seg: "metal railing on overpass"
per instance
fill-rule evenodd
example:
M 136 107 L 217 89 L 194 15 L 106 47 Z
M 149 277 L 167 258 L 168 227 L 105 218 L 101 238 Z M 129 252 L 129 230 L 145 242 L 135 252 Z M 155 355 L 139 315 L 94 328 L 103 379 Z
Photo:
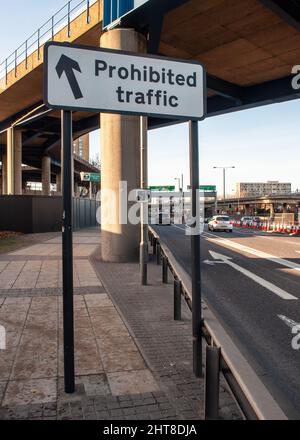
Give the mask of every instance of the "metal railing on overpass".
M 86 12 L 86 20 L 88 24 L 90 21 L 90 7 L 100 0 L 70 0 L 60 9 L 55 13 L 36 31 L 29 37 L 4 60 L 0 64 L 0 81 L 4 79 L 7 85 L 8 76 L 9 72 L 15 70 L 15 76 L 17 76 L 17 68 L 19 64 L 25 61 L 25 67 L 27 70 L 27 64 L 28 58 L 32 53 L 37 52 L 38 60 L 41 58 L 41 47 L 48 41 L 54 40 L 57 33 L 66 27 L 68 37 L 71 37 L 71 23 L 80 15 Z
M 206 343 L 205 390 L 205 419 L 217 419 L 219 403 L 219 374 L 222 373 L 237 404 L 245 419 L 250 420 L 287 420 L 286 416 L 265 386 L 216 317 L 203 301 L 203 316 L 202 333 Z M 162 283 L 168 283 L 168 269 L 172 273 L 174 280 L 174 320 L 181 320 L 181 296 L 183 296 L 190 310 L 192 310 L 192 288 L 190 276 L 177 261 L 172 253 L 153 228 L 149 225 L 149 238 L 157 263 L 162 265 Z

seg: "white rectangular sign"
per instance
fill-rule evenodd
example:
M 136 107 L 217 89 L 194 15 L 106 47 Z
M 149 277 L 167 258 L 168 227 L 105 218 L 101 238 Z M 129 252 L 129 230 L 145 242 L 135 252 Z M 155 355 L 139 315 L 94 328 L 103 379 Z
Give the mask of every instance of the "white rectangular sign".
M 200 63 L 154 56 L 132 54 L 125 52 L 71 45 L 66 43 L 49 42 L 45 47 L 45 66 L 44 99 L 46 105 L 51 108 L 87 111 L 136 114 L 140 115 L 192 119 L 203 119 L 205 115 L 206 92 L 205 87 L 205 72 L 203 67 Z

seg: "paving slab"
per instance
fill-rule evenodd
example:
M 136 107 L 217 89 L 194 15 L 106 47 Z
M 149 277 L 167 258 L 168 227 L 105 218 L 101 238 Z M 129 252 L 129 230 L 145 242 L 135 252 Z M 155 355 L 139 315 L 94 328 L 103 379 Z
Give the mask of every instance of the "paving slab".
M 85 375 L 78 375 L 76 379 L 76 383 L 83 385 L 84 395 L 88 397 L 105 396 L 109 396 L 111 394 L 106 374 L 102 373 L 103 374 Z M 64 386 L 64 382 L 62 378 L 59 378 L 58 386 L 59 394 L 63 395 Z
M 108 373 L 107 375 L 109 384 L 113 395 L 118 396 L 134 394 L 139 393 L 148 393 L 152 392 L 159 391 L 159 388 L 152 374 L 148 369 L 143 369 L 145 370 L 140 370 L 124 372 Z
M 42 261 L 34 260 L 25 260 L 2 262 L 6 264 L 0 274 L 0 291 L 24 289 L 48 289 L 50 288 L 57 289 L 62 287 L 62 261 L 58 259 L 43 259 Z M 95 286 L 102 286 L 101 282 L 97 276 L 91 264 L 87 259 L 80 258 L 74 261 L 74 273 L 73 275 L 75 288 L 81 288 Z
M 53 402 L 57 401 L 57 381 L 56 377 L 51 379 L 33 379 L 27 380 L 9 381 L 3 402 L 3 406 L 8 405 L 16 405 L 40 403 Z
M 2 402 L 4 395 L 5 390 L 7 385 L 7 382 L 5 381 L 1 381 L 0 379 L 0 403 Z
M 48 242 L 41 244 L 36 244 L 27 248 L 17 250 L 9 254 L 15 256 L 25 256 L 29 254 L 32 256 L 37 256 L 42 257 L 47 256 L 54 257 L 58 257 L 62 255 L 62 245 L 59 243 L 56 244 L 52 242 Z M 88 243 L 80 244 L 74 244 L 73 253 L 74 258 L 81 257 L 87 257 L 93 254 L 97 248 L 99 244 L 95 244 L 95 240 L 93 240 L 93 244 Z

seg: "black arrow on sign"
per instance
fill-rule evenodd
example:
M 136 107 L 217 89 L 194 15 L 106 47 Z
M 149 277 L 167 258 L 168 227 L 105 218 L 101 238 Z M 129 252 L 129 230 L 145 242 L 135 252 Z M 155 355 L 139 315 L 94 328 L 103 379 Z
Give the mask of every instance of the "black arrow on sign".
M 83 97 L 82 93 L 75 75 L 74 70 L 75 70 L 81 73 L 81 70 L 79 65 L 78 62 L 70 58 L 65 55 L 62 55 L 56 67 L 56 71 L 60 79 L 64 71 L 69 82 L 71 88 L 74 95 L 75 99 L 79 99 Z

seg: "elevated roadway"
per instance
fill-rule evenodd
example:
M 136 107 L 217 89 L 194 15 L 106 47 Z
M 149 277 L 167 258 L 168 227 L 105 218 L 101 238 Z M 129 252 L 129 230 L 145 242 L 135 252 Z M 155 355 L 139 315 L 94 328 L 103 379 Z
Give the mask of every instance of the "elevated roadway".
M 292 66 L 297 65 L 299 61 L 300 45 L 300 20 L 299 7 L 292 0 L 280 1 L 241 0 L 237 2 L 229 0 L 150 0 L 122 19 L 118 26 L 133 27 L 147 36 L 149 50 L 168 56 L 201 61 L 205 65 L 208 75 L 207 81 L 208 91 L 207 97 L 208 115 L 213 115 L 269 103 L 299 98 L 299 91 L 291 88 Z M 38 145 L 48 151 L 58 145 L 60 113 L 56 112 L 49 112 L 42 106 L 43 88 L 43 45 L 30 54 L 20 63 L 5 71 L 5 60 L 3 60 L 0 82 L 0 140 L 1 149 L 6 143 L 4 130 L 32 110 L 30 119 L 16 125 L 24 130 L 27 146 L 34 146 L 33 137 L 36 132 L 35 142 L 45 134 L 50 135 Z M 49 35 L 50 39 L 85 45 L 98 46 L 102 34 L 103 10 L 103 0 L 91 1 L 88 13 L 83 1 L 83 12 L 56 33 L 52 30 L 53 36 Z M 74 135 L 78 136 L 99 127 L 99 116 L 90 114 L 77 112 L 74 115 Z M 150 119 L 149 127 L 157 127 L 174 121 Z

